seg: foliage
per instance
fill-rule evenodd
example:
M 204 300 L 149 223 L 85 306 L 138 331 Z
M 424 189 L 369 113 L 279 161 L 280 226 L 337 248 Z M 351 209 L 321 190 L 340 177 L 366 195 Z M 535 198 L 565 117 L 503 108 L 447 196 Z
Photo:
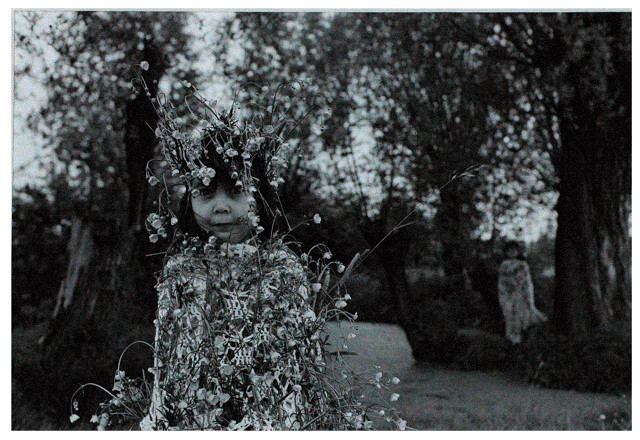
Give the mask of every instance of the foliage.
M 61 225 L 64 216 L 63 207 L 55 203 L 54 196 L 28 186 L 13 197 L 12 210 L 12 276 L 11 280 L 12 310 L 12 326 L 23 324 L 31 320 L 40 321 L 47 318 L 52 309 L 52 302 L 64 272 L 66 261 L 66 229 Z M 34 311 L 31 313 L 24 313 L 23 307 Z M 61 193 L 65 190 L 59 187 Z
M 514 348 L 510 342 L 501 335 L 499 336 L 494 334 L 481 331 L 468 330 L 463 332 L 459 332 L 458 341 L 460 348 L 456 360 L 457 365 L 466 370 L 485 371 L 485 370 L 496 371 L 507 371 L 512 367 Z
M 49 99 L 37 114 L 32 114 L 29 120 L 30 128 L 41 135 L 55 154 L 58 166 L 62 166 L 71 186 L 72 193 L 68 196 L 80 214 L 102 219 L 108 223 L 121 224 L 126 199 L 121 196 L 127 193 L 127 169 L 124 138 L 127 119 L 125 112 L 126 103 L 136 97 L 131 83 L 143 60 L 159 45 L 163 45 L 165 58 L 153 67 L 162 70 L 167 69 L 166 60 L 177 63 L 178 54 L 184 50 L 185 35 L 180 31 L 185 15 L 178 13 L 132 12 L 78 12 L 24 11 L 17 14 L 17 56 L 21 59 L 36 61 L 42 68 Z M 29 68 L 20 74 L 30 75 Z
M 423 296 L 414 299 L 407 322 L 411 323 L 409 327 L 404 329 L 407 334 L 408 340 L 413 341 L 411 345 L 413 356 L 419 362 L 438 362 L 449 363 L 455 360 L 459 349 L 457 345 L 457 326 L 455 320 L 448 307 L 448 303 L 443 300 Z
M 345 287 L 352 297 L 346 310 L 352 313 L 357 313 L 359 321 L 397 324 L 397 312 L 395 302 L 383 287 L 384 285 L 372 272 L 362 270 L 357 273 L 352 274 L 345 283 Z
M 519 348 L 517 353 L 518 365 L 527 381 L 550 388 L 557 388 L 606 393 L 629 393 L 631 388 L 631 337 L 622 329 L 596 330 L 580 338 L 570 338 L 554 331 L 549 324 L 536 327 Z

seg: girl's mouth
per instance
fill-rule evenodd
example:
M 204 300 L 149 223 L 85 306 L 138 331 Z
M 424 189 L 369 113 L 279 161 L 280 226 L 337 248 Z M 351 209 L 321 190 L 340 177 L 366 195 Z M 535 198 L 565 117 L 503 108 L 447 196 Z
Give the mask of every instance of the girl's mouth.
M 236 222 L 230 222 L 228 223 L 208 223 L 207 225 L 207 229 L 224 230 L 228 230 L 236 228 L 239 224 Z

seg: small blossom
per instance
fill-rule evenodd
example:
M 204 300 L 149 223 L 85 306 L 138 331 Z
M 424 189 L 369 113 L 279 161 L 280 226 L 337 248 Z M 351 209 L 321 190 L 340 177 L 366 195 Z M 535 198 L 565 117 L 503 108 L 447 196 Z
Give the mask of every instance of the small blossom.
M 150 242 L 155 243 L 159 240 L 159 235 L 157 234 L 151 234 L 149 237 Z
M 72 414 L 69 418 L 70 422 L 73 423 L 77 421 L 80 417 L 76 414 Z
M 343 308 L 347 306 L 347 304 L 344 300 L 340 300 L 336 302 L 335 305 L 338 308 Z
M 322 287 L 320 283 L 315 283 L 311 285 L 313 291 L 316 293 L 320 291 Z
M 142 61 L 140 64 L 141 69 L 145 71 L 147 71 L 149 68 L 150 67 L 148 62 L 146 61 Z
M 395 384 L 399 384 L 400 382 L 399 378 L 395 377 L 394 376 L 391 380 L 392 383 Z
M 323 258 L 326 259 L 330 259 L 332 256 L 331 252 L 328 251 L 323 254 Z
M 152 186 L 154 186 L 159 183 L 159 180 L 154 176 L 150 176 L 148 179 L 149 184 Z
M 174 225 L 178 223 L 178 221 L 177 217 L 173 216 L 170 221 L 171 225 Z
M 314 223 L 316 224 L 320 224 L 321 222 L 321 216 L 319 214 L 315 214 L 313 218 Z
M 377 372 L 379 373 L 376 373 L 375 378 L 376 381 L 380 381 L 382 377 L 382 373 L 381 372 Z
M 393 393 L 390 398 L 390 401 L 397 401 L 399 397 L 400 397 L 398 393 Z
M 337 269 L 338 273 L 343 273 L 345 269 L 345 266 L 341 263 L 339 264 Z

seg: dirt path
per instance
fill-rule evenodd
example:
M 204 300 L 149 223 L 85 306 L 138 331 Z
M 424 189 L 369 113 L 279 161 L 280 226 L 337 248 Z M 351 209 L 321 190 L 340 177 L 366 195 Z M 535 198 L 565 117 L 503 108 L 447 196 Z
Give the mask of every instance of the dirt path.
M 349 343 L 349 349 L 358 353 L 350 362 L 355 369 L 363 371 L 379 365 L 381 370 L 398 377 L 401 381 L 394 391 L 401 394 L 396 406 L 407 420 L 409 425 L 417 429 L 473 429 L 477 430 L 530 429 L 544 430 L 555 429 L 601 429 L 600 415 L 630 410 L 630 402 L 625 398 L 608 395 L 544 389 L 529 385 L 507 374 L 453 370 L 435 366 L 416 366 L 403 330 L 396 326 L 380 324 L 359 323 L 348 325 L 342 324 L 341 330 L 334 324 L 331 331 L 341 331 L 345 334 L 354 333 L 358 336 Z

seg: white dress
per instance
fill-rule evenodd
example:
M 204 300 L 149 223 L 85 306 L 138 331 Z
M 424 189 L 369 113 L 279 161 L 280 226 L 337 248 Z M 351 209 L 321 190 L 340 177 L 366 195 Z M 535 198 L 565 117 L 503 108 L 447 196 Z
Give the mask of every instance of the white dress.
M 507 259 L 500 265 L 499 272 L 498 296 L 505 320 L 506 336 L 512 343 L 521 343 L 523 332 L 528 328 L 547 320 L 546 316 L 535 307 L 534 298 L 534 289 L 528 264 L 524 261 L 516 259 Z

